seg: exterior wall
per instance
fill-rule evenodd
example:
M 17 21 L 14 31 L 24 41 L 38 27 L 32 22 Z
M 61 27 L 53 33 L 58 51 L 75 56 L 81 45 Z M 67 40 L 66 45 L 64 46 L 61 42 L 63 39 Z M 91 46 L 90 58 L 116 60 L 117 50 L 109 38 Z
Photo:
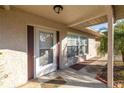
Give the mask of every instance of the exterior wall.
M 89 45 L 88 50 L 89 50 L 87 55 L 86 58 L 87 59 L 89 59 L 93 57 L 97 56 L 97 50 L 96 52 L 97 48 L 96 43 L 97 45 L 97 43 L 95 39 L 91 38 L 89 38 Z
M 67 63 L 67 32 L 60 32 L 60 41 L 61 39 L 60 43 L 61 41 L 60 50 L 60 69 L 66 68 L 68 64 Z
M 41 26 L 45 26 L 54 28 L 61 32 L 65 32 L 70 29 L 64 27 L 64 26 L 58 23 L 53 22 L 38 16 L 28 13 L 24 12 L 20 10 L 12 9 L 9 11 L 7 11 L 0 9 L 0 52 L 2 52 L 4 56 L 4 60 L 3 57 L 1 61 L 6 63 L 7 64 L 9 65 L 5 65 L 10 67 L 5 71 L 9 73 L 7 78 L 6 79 L 7 82 L 9 82 L 5 84 L 7 85 L 3 85 L 3 83 L 0 87 L 15 87 L 23 84 L 27 82 L 28 75 L 27 72 L 27 26 L 25 25 L 29 24 Z M 60 28 L 59 30 L 57 29 Z M 5 83 L 5 78 L 4 81 Z
M 60 68 L 64 68 L 67 63 L 67 55 L 66 57 L 67 49 L 66 50 L 67 42 L 67 37 L 66 39 L 67 33 L 68 31 L 75 32 L 79 32 L 79 31 L 68 28 L 65 26 L 61 24 L 51 21 L 48 20 L 44 18 L 28 13 L 22 11 L 14 8 L 12 8 L 12 9 L 8 11 L 1 9 L 0 10 L 0 52 L 2 52 L 2 55 L 0 55 L 0 63 L 3 63 L 5 67 L 3 75 L 0 75 L 4 78 L 1 80 L 0 81 L 0 87 L 16 87 L 21 85 L 27 82 L 28 77 L 27 61 L 27 25 L 44 26 L 52 28 L 54 28 L 58 31 L 60 31 L 60 41 L 61 45 L 60 56 Z M 92 54 L 93 50 L 90 55 L 91 58 Z
M 122 56 L 120 55 L 114 55 L 114 61 L 122 61 Z
M 62 54 L 63 52 L 61 59 L 62 57 L 61 62 L 60 68 L 63 69 L 68 67 L 76 63 L 81 62 L 82 62 L 89 59 L 97 56 L 97 51 L 98 43 L 97 45 L 98 41 L 96 41 L 96 39 L 92 37 L 87 35 L 84 33 L 82 33 L 82 35 L 78 32 L 72 32 L 74 31 L 70 32 L 69 30 L 69 33 L 74 33 L 72 34 L 83 36 L 88 37 L 88 54 L 87 54 L 83 56 L 81 56 L 79 55 L 74 58 L 70 59 L 67 58 L 67 40 L 68 42 L 67 37 L 68 33 L 67 32 L 62 34 L 65 34 L 61 36 L 65 36 L 63 40 L 62 41 L 62 46 L 61 44 L 62 50 Z

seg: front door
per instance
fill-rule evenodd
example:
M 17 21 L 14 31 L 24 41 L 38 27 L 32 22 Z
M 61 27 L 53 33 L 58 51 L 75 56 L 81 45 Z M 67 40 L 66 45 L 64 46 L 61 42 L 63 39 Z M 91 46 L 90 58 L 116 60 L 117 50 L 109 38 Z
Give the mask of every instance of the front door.
M 55 71 L 57 67 L 56 62 L 56 33 L 55 31 L 51 31 L 40 29 L 36 29 L 35 38 L 35 46 L 36 44 L 35 48 L 36 58 L 35 57 L 36 66 L 35 64 L 36 68 L 36 77 L 38 77 L 49 73 Z

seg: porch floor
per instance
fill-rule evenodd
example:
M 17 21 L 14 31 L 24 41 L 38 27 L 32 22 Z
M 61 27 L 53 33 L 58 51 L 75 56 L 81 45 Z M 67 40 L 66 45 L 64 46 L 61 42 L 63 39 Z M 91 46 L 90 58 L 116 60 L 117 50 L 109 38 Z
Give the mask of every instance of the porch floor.
M 63 81 L 64 79 L 66 83 L 65 84 L 61 84 L 61 85 L 57 87 L 59 88 L 106 88 L 107 86 L 103 83 L 95 79 L 96 75 L 102 68 L 103 67 L 106 65 L 106 61 L 102 59 L 99 59 L 95 61 L 88 64 L 84 67 L 79 70 L 76 70 L 72 68 L 68 68 L 54 72 L 51 73 L 47 75 L 39 77 L 38 79 L 29 81 L 29 82 L 22 86 L 20 87 L 23 88 L 42 88 L 41 85 L 42 84 L 45 82 L 47 82 L 51 80 L 53 80 L 57 77 L 62 77 L 63 79 Z M 53 88 L 55 88 L 54 86 Z

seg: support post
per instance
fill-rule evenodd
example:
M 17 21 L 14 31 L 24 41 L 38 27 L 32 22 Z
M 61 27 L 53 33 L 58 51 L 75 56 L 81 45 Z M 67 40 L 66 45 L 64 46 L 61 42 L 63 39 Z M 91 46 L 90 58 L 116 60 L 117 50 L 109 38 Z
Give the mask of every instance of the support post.
M 114 21 L 113 10 L 112 6 L 109 6 L 107 7 L 108 11 L 107 9 L 108 13 L 107 11 L 108 21 L 108 59 L 107 72 L 107 84 L 109 88 L 112 88 L 113 86 L 113 64 L 114 58 L 113 60 L 114 56 L 113 58 L 114 54 L 114 50 L 113 52 L 114 44 L 114 26 L 113 25 Z

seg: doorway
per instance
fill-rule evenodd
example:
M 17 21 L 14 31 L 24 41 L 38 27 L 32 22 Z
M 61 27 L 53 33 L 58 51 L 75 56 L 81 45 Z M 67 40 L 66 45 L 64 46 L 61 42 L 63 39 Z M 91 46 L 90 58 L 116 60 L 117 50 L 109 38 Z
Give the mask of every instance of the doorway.
M 52 72 L 57 70 L 56 53 L 57 49 L 56 51 L 57 47 L 56 49 L 57 46 L 56 41 L 56 31 L 46 30 L 47 29 L 36 28 L 35 31 L 36 29 L 35 34 L 35 74 L 36 72 L 35 77 L 39 77 L 43 75 L 45 75 Z

